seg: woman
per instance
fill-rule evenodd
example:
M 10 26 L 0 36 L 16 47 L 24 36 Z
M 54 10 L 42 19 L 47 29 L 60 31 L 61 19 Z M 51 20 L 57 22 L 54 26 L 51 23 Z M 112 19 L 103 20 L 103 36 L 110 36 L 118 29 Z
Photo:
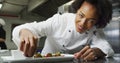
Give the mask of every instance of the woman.
M 103 31 L 102 30 L 109 22 L 111 18 L 112 12 L 111 4 L 106 0 L 75 0 L 74 4 L 73 2 L 73 7 L 76 12 L 74 13 L 67 13 L 60 15 L 61 14 L 56 14 L 52 17 L 46 20 L 47 21 L 29 23 L 16 27 L 13 31 L 13 39 L 17 46 L 21 48 L 19 49 L 24 52 L 24 55 L 29 57 L 33 56 L 37 46 L 37 42 L 38 38 L 40 38 L 44 36 L 47 36 L 44 47 L 42 51 L 42 54 L 53 53 L 60 51 L 59 52 L 74 54 L 74 57 L 78 59 L 80 58 L 84 60 L 94 60 L 98 58 L 105 57 L 105 56 L 108 57 L 112 56 L 114 53 L 114 52 L 108 42 L 105 40 Z M 84 46 L 85 45 L 87 46 Z

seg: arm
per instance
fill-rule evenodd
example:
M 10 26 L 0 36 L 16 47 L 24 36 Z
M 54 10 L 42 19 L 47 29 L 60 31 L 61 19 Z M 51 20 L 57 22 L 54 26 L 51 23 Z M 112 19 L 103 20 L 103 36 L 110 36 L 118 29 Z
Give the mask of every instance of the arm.
M 13 40 L 17 46 L 18 46 L 21 51 L 23 51 L 25 56 L 29 57 L 33 56 L 34 53 L 37 47 L 37 42 L 38 38 L 39 38 L 45 35 L 45 31 L 44 33 L 45 28 L 43 28 L 43 26 L 44 22 L 37 23 L 35 22 L 33 23 L 29 23 L 22 25 L 21 25 L 17 27 L 13 30 Z
M 34 29 L 30 26 L 34 26 L 31 24 L 35 24 L 36 22 L 32 23 L 29 23 L 18 26 L 14 28 L 13 33 L 13 38 L 12 38 L 15 43 L 22 52 L 24 52 L 24 55 L 28 57 L 32 56 L 34 53 L 37 47 L 37 41 L 39 37 L 37 34 L 37 32 L 33 31 L 36 29 Z
M 102 29 L 98 29 L 96 34 L 97 35 L 93 37 L 93 45 L 91 45 L 92 48 L 96 47 L 100 49 L 105 55 L 106 53 L 106 57 L 110 57 L 114 55 L 114 52 L 111 46 L 107 40 L 106 41 L 104 33 Z
M 94 60 L 98 58 L 102 58 L 106 56 L 109 57 L 113 55 L 114 53 L 114 52 L 108 42 L 106 41 L 103 33 L 102 30 L 98 30 L 96 34 L 91 38 L 93 38 L 92 43 L 93 44 L 89 46 L 85 46 L 83 49 L 73 55 L 75 55 L 75 58 L 82 58 L 84 60 Z
M 24 24 L 16 27 L 15 28 L 13 31 L 13 40 L 18 47 L 20 47 L 20 50 L 24 52 L 25 56 L 30 56 L 28 57 L 33 56 L 34 52 L 35 52 L 37 39 L 43 36 L 47 36 L 52 34 L 53 32 L 54 34 L 53 30 L 56 30 L 60 24 L 58 23 L 60 22 L 59 18 L 59 14 L 54 15 L 51 19 L 50 17 L 48 20 L 41 22 L 36 23 L 38 22 L 36 22 Z
M 97 47 L 93 48 L 92 49 L 89 45 L 87 46 L 86 46 L 81 50 L 78 52 L 74 54 L 75 58 L 79 59 L 80 58 L 84 60 L 90 60 L 88 61 L 99 59 L 97 58 L 102 58 L 107 55 L 105 54 L 98 48 Z
M 5 39 L 1 38 L 0 37 L 0 42 L 5 42 Z
M 6 32 L 1 25 L 0 30 L 0 42 L 5 42 L 6 36 Z

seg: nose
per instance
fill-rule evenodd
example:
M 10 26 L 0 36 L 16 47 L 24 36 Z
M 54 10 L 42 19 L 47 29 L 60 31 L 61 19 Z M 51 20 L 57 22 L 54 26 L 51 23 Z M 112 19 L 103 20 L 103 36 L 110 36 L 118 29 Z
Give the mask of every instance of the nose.
M 82 18 L 80 22 L 82 26 L 85 26 L 86 20 L 86 18 Z

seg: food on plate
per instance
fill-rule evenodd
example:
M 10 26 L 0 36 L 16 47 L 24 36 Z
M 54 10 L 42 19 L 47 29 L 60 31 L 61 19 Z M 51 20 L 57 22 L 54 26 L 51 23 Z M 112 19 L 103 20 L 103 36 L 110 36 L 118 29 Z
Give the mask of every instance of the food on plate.
M 52 53 L 47 53 L 45 57 L 52 57 Z
M 43 56 L 39 53 L 35 53 L 37 54 L 34 54 L 34 58 L 42 57 Z
M 61 53 L 60 52 L 56 52 L 54 56 L 61 56 Z
M 34 58 L 38 58 L 51 57 L 56 57 L 61 56 L 61 53 L 59 52 L 53 53 L 55 54 L 49 53 L 48 53 L 45 55 L 41 55 L 41 53 L 37 52 L 39 53 L 35 53 L 34 56 Z

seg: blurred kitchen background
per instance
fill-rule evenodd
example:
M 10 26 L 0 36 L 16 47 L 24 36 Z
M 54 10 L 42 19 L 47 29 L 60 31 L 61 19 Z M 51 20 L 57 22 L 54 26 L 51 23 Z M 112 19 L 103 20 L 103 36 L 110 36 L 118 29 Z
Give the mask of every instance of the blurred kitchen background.
M 0 0 L 0 18 L 4 19 L 6 23 L 6 26 L 5 24 L 4 28 L 6 32 L 6 39 L 5 43 L 6 43 L 8 49 L 17 49 L 16 45 L 14 43 L 11 38 L 13 37 L 11 35 L 13 27 L 17 25 L 29 22 L 38 21 L 38 22 L 41 21 L 45 20 L 50 17 L 56 13 L 62 13 L 60 14 L 65 13 L 70 11 L 72 11 L 68 9 L 70 9 L 70 4 L 75 0 Z M 120 0 L 108 0 L 112 3 L 113 9 L 113 17 L 111 21 L 108 25 L 104 30 L 106 35 L 106 37 L 116 53 L 120 53 Z M 44 44 L 44 39 L 46 38 L 42 38 L 39 44 L 40 44 L 42 45 L 37 47 L 41 50 Z

